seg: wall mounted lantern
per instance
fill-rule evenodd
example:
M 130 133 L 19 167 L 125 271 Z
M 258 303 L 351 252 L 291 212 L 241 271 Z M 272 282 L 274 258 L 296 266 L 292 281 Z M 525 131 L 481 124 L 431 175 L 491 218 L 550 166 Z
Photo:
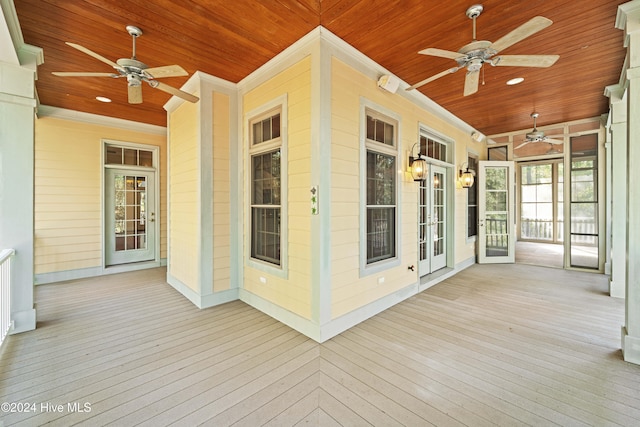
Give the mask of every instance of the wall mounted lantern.
M 459 172 L 459 181 L 461 184 L 463 188 L 469 188 L 473 186 L 475 180 L 473 172 L 469 170 L 468 163 L 463 163 Z M 466 170 L 463 171 L 464 166 L 465 164 L 467 165 Z
M 428 171 L 427 163 L 425 158 L 418 152 L 417 157 L 409 156 L 409 165 L 411 172 L 414 181 L 421 181 L 426 179 Z M 413 149 L 417 144 L 412 145 L 411 154 L 413 153 Z

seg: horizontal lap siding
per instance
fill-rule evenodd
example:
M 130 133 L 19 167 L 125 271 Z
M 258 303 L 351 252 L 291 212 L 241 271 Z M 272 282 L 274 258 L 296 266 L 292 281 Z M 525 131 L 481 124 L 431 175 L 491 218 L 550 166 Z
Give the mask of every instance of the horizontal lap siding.
M 311 221 L 309 200 L 311 151 L 311 59 L 307 57 L 245 95 L 243 99 L 245 114 L 285 94 L 287 95 L 288 120 L 287 125 L 288 186 L 287 191 L 288 229 L 288 271 L 285 279 L 245 266 L 244 289 L 305 318 L 311 317 L 311 264 L 310 229 Z M 246 214 L 245 235 L 250 232 L 250 213 L 247 209 Z M 245 191 L 250 191 L 250 176 L 247 170 L 245 187 Z M 244 145 L 245 161 L 248 162 L 247 146 Z M 268 279 L 266 284 L 260 283 L 260 276 Z M 248 260 L 250 248 L 245 246 L 245 253 Z M 245 136 L 245 144 L 249 136 Z
M 103 243 L 102 228 L 102 197 L 101 188 L 102 174 L 101 151 L 103 139 L 152 145 L 160 147 L 161 164 L 166 165 L 165 155 L 166 139 L 165 135 L 155 135 L 48 117 L 36 119 L 35 128 L 35 187 L 34 192 L 35 274 L 53 273 L 88 268 L 98 268 L 102 266 Z M 166 166 L 160 166 L 160 185 L 161 257 L 166 257 L 166 201 L 164 194 L 166 187 Z
M 199 292 L 198 260 L 200 256 L 199 233 L 198 220 L 200 207 L 198 194 L 199 186 L 199 166 L 197 111 L 197 105 L 190 103 L 185 103 L 170 114 L 170 125 L 169 154 L 171 159 L 170 164 L 170 200 L 169 213 L 171 226 L 170 247 L 170 258 L 168 262 L 168 270 L 170 274 L 192 289 Z
M 331 161 L 332 201 L 331 235 L 332 253 L 332 319 L 364 306 L 416 282 L 418 275 L 407 268 L 411 265 L 417 266 L 417 209 L 418 187 L 407 172 L 407 156 L 413 145 L 418 139 L 419 125 L 423 124 L 455 141 L 453 165 L 458 164 L 466 154 L 466 146 L 469 135 L 429 112 L 418 107 L 402 97 L 380 90 L 374 81 L 334 58 L 332 62 L 332 156 Z M 360 204 L 361 200 L 360 161 L 361 140 L 360 131 L 361 97 L 401 117 L 399 127 L 401 149 L 397 161 L 400 184 L 398 249 L 400 254 L 400 264 L 376 274 L 360 274 Z M 455 262 L 459 262 L 471 255 L 464 245 L 464 214 L 466 206 L 466 198 L 456 192 L 454 212 L 456 247 L 462 247 L 455 256 Z M 378 284 L 379 277 L 384 277 L 384 284 Z M 455 165 L 450 172 L 455 174 Z

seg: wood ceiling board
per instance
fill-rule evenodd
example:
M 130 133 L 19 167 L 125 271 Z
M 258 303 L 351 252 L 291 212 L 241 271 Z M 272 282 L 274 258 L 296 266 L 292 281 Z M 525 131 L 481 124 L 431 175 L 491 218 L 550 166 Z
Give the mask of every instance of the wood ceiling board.
M 408 0 L 377 1 L 367 0 L 272 0 L 268 2 L 187 0 L 178 2 L 167 0 L 97 0 L 75 1 L 45 0 L 14 0 L 26 43 L 44 48 L 45 63 L 39 68 L 38 93 L 43 104 L 113 116 L 159 125 L 166 124 L 166 114 L 162 107 L 170 95 L 146 86 L 143 90 L 144 104 L 131 107 L 126 101 L 126 85 L 123 80 L 52 77 L 50 71 L 110 71 L 108 66 L 64 44 L 67 40 L 82 45 L 112 60 L 131 56 L 131 38 L 123 28 L 127 25 L 137 25 L 145 33 L 137 41 L 137 57 L 150 67 L 178 64 L 191 74 L 198 70 L 232 82 L 238 82 L 320 24 L 410 84 L 455 66 L 455 61 L 417 54 L 420 50 L 431 47 L 456 51 L 472 40 L 472 22 L 464 13 L 473 2 L 457 0 L 446 1 Z M 485 85 L 474 95 L 463 97 L 464 69 L 425 85 L 419 90 L 459 117 L 486 134 L 501 133 L 529 127 L 531 110 L 539 111 L 545 123 L 599 116 L 608 110 L 608 99 L 603 96 L 604 86 L 618 83 L 625 53 L 622 43 L 622 32 L 614 27 L 618 5 L 625 1 L 605 0 L 589 3 L 588 10 L 572 0 L 536 0 L 522 1 L 487 0 L 482 2 L 485 10 L 477 20 L 477 39 L 495 41 L 534 16 L 541 15 L 555 21 L 551 26 L 504 50 L 501 54 L 560 54 L 560 60 L 550 68 L 485 67 Z M 525 82 L 518 86 L 506 87 L 506 79 L 517 76 L 525 77 Z M 111 97 L 115 101 L 109 105 L 97 103 L 94 98 L 97 94 Z M 187 77 L 161 80 L 179 88 Z

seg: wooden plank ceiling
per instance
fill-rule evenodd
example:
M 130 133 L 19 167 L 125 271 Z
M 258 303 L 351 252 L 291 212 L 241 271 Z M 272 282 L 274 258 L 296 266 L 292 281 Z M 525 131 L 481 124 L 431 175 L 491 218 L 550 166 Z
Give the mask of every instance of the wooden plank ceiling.
M 171 95 L 144 85 L 144 104 L 128 105 L 125 79 L 55 77 L 51 71 L 86 71 L 111 72 L 109 66 L 64 44 L 65 40 L 77 43 L 111 60 L 131 57 L 132 42 L 125 25 L 137 25 L 144 33 L 137 41 L 137 58 L 151 67 L 179 64 L 191 74 L 198 70 L 232 82 L 238 82 L 318 25 L 322 25 L 411 85 L 456 65 L 454 60 L 421 55 L 417 51 L 430 47 L 456 51 L 472 40 L 472 21 L 464 15 L 473 0 L 302 0 L 233 1 L 187 0 L 84 0 L 14 0 L 25 43 L 44 48 L 45 63 L 39 67 L 37 89 L 41 104 L 164 126 L 167 113 L 161 108 Z M 573 0 L 484 0 L 484 12 L 477 20 L 477 39 L 493 42 L 538 14 L 553 20 L 553 25 L 501 52 L 505 54 L 557 54 L 561 57 L 551 68 L 492 67 L 485 64 L 483 80 L 477 93 L 463 97 L 464 70 L 448 75 L 421 87 L 420 91 L 480 131 L 488 135 L 533 127 L 530 112 L 539 111 L 538 126 L 598 116 L 608 111 L 608 100 L 603 94 L 605 86 L 618 83 L 625 56 L 622 32 L 614 27 L 619 0 L 580 2 Z M 162 79 L 164 83 L 180 88 L 188 77 Z M 514 77 L 524 77 L 524 83 L 508 87 L 505 82 Z M 114 101 L 106 105 L 95 100 L 100 94 Z

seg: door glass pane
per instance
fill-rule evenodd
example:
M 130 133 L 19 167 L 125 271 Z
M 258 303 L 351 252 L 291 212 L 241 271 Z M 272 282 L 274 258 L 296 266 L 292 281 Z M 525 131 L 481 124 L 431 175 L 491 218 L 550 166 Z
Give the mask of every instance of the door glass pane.
M 557 240 L 560 242 L 564 241 L 564 178 L 564 163 L 558 163 L 557 166 L 557 181 L 558 179 L 557 188 Z
M 570 223 L 571 266 L 598 269 L 599 265 L 598 237 L 599 233 L 598 222 L 597 158 L 597 133 L 578 137 L 572 137 L 570 141 L 571 151 L 570 200 Z
M 428 245 L 427 238 L 428 226 L 427 199 L 427 189 L 426 184 L 427 180 L 421 180 L 419 186 L 419 258 L 420 261 L 426 260 L 428 256 Z
M 433 178 L 433 213 L 434 217 L 432 230 L 433 234 L 433 254 L 435 257 L 444 253 L 444 211 L 445 213 L 444 204 L 444 174 L 440 173 L 434 173 Z
M 508 215 L 505 213 L 486 213 L 486 257 L 508 256 L 509 231 L 508 226 Z
M 486 204 L 485 213 L 486 240 L 485 243 L 487 257 L 501 257 L 508 256 L 509 241 L 508 206 L 508 167 L 489 167 L 485 169 L 486 182 L 485 193 Z
M 147 205 L 146 207 L 147 193 L 147 178 L 144 176 L 137 176 L 116 174 L 114 180 L 115 212 L 114 230 L 116 251 L 125 251 L 141 249 L 146 249 L 147 245 L 146 227 Z

